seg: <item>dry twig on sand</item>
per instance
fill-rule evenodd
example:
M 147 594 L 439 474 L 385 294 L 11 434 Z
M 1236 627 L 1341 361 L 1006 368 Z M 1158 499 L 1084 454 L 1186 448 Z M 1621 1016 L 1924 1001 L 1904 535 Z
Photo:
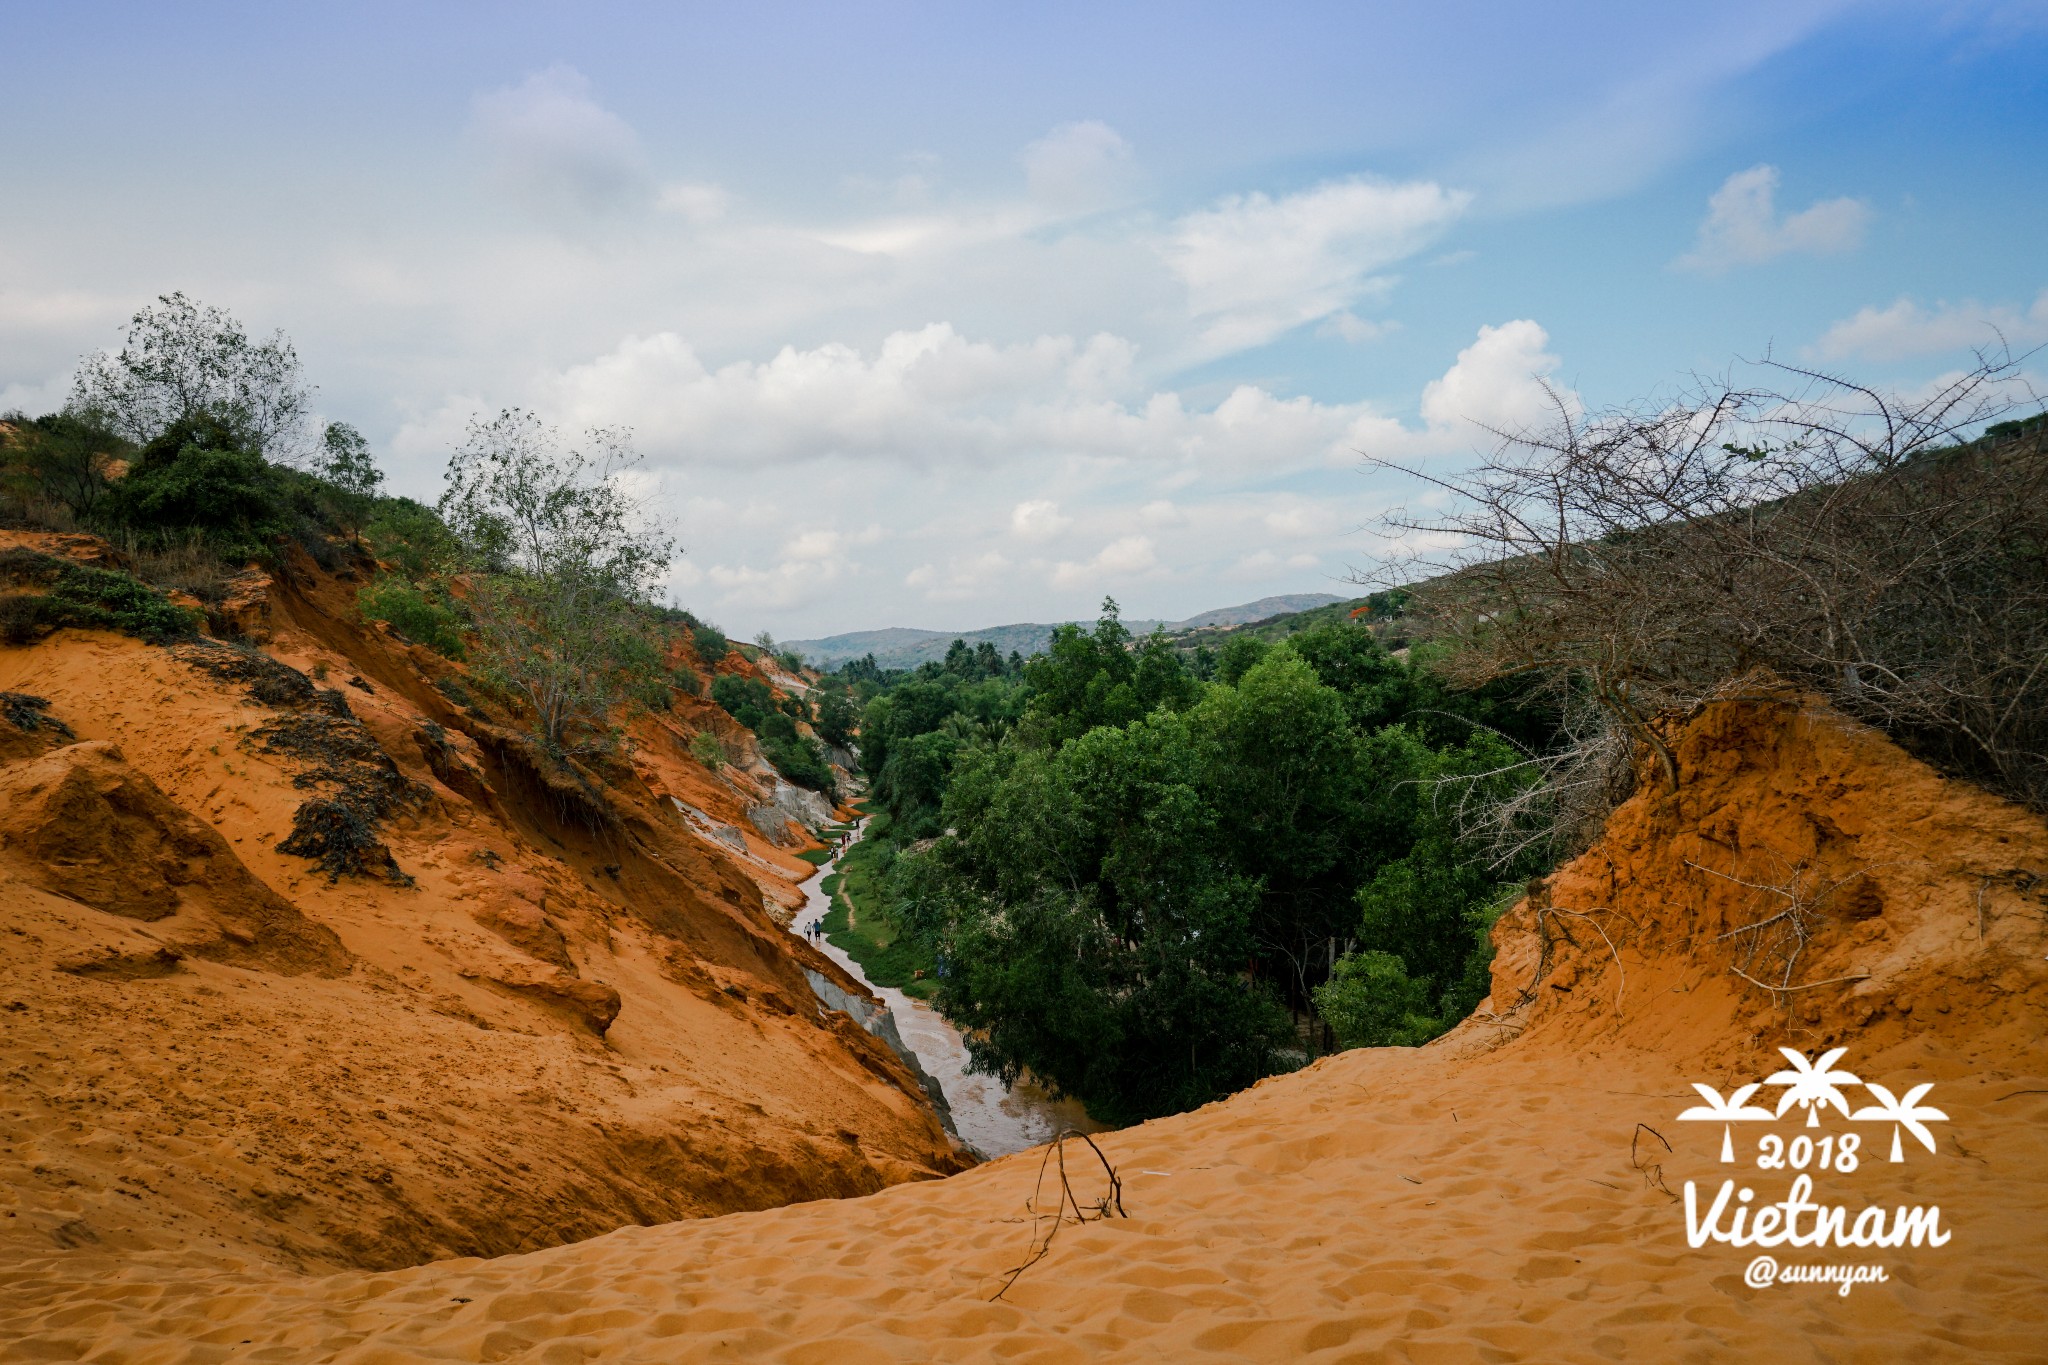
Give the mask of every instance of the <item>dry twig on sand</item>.
M 1576 949 L 1581 946 L 1562 925 L 1554 934 L 1550 923 L 1552 916 L 1565 916 L 1586 920 L 1602 938 L 1615 962 L 1619 978 L 1616 1005 L 1617 1015 L 1621 1015 L 1626 983 L 1625 970 L 1616 944 L 1594 917 L 1598 914 L 1613 914 L 1629 923 L 1631 928 L 1640 928 L 1635 921 L 1611 907 L 1600 906 L 1584 911 L 1567 909 L 1546 904 L 1536 907 L 1535 914 L 1541 949 L 1536 970 L 1517 1002 L 1518 1007 L 1534 999 L 1537 987 L 1547 978 L 1552 962 L 1554 944 L 1560 937 Z
M 1663 1145 L 1668 1155 L 1672 1150 L 1671 1145 L 1659 1131 L 1639 1121 L 1631 1137 L 1631 1165 L 1644 1177 L 1646 1185 L 1659 1189 L 1671 1198 L 1677 1198 L 1664 1179 L 1662 1163 L 1654 1163 L 1646 1166 L 1641 1161 L 1638 1146 L 1642 1133 L 1648 1132 Z
M 1045 1150 L 1031 1197 L 1025 1202 L 1033 1224 L 1032 1243 L 1024 1259 L 1008 1272 L 990 1302 L 1001 1300 L 1022 1274 L 1048 1254 L 1054 1237 L 1066 1221 L 1069 1209 L 1076 1223 L 1102 1220 L 1110 1216 L 1128 1217 L 1121 1201 L 1121 1178 L 1090 1135 L 1063 1127 Z M 1107 1192 L 1085 1205 L 1074 1192 L 1065 1160 L 1065 1143 L 1071 1136 L 1085 1141 L 1100 1163 L 1108 1181 Z M 1049 1168 L 1056 1168 L 1059 1182 L 1059 1196 L 1052 1211 L 1043 1211 L 1039 1204 Z

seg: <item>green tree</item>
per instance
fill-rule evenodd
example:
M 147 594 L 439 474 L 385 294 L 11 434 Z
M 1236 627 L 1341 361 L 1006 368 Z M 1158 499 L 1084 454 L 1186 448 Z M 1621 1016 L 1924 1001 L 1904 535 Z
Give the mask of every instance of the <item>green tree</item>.
M 1092 633 L 1070 624 L 1055 628 L 1045 652 L 1024 663 L 1024 675 L 1032 694 L 1024 725 L 1033 742 L 1054 746 L 1071 740 L 1098 726 L 1124 726 L 1163 705 L 1177 709 L 1190 705 L 1200 690 L 1164 637 L 1157 633 L 1136 648 L 1114 600 L 1106 598 Z
M 448 527 L 434 511 L 407 497 L 382 498 L 362 532 L 379 559 L 389 562 L 408 580 L 419 587 L 460 567 L 464 550 Z
M 839 749 L 848 749 L 853 746 L 860 719 L 860 712 L 846 693 L 837 690 L 823 692 L 819 698 L 816 728 L 819 735 L 827 744 Z
M 692 631 L 693 647 L 706 667 L 712 667 L 725 658 L 730 649 L 729 640 L 718 628 L 707 623 L 695 626 Z
M 452 456 L 439 509 L 475 571 L 471 599 L 477 657 L 487 676 L 527 705 L 541 750 L 555 757 L 608 751 L 617 741 L 608 716 L 624 694 L 623 667 L 632 656 L 653 588 L 676 551 L 672 540 L 624 491 L 620 478 L 638 462 L 623 431 L 592 428 L 582 448 L 566 447 L 558 433 L 530 413 L 514 409 L 471 423 L 466 441 Z
M 324 430 L 320 450 L 315 463 L 315 472 L 329 484 L 337 518 L 352 541 L 360 541 L 363 525 L 375 509 L 378 491 L 384 477 L 374 460 L 366 440 L 353 426 L 339 421 L 329 423 Z
M 1428 983 L 1409 978 L 1401 958 L 1389 952 L 1368 951 L 1341 958 L 1327 981 L 1315 990 L 1315 1005 L 1344 1046 L 1418 1046 L 1440 1031 L 1439 1022 L 1428 1014 Z
M 1205 751 L 1205 798 L 1219 813 L 1217 837 L 1225 843 L 1231 863 L 1262 889 L 1256 932 L 1266 969 L 1281 978 L 1290 1004 L 1306 1008 L 1309 989 L 1327 967 L 1329 942 L 1350 936 L 1356 915 L 1353 897 L 1361 862 L 1406 832 L 1400 821 L 1376 829 L 1386 787 L 1399 776 L 1374 770 L 1347 716 L 1343 698 L 1288 649 L 1272 650 L 1233 687 L 1213 686 L 1189 715 Z
M 134 314 L 121 351 L 88 356 L 76 376 L 66 411 L 100 420 L 131 441 L 148 445 L 177 423 L 206 419 L 233 434 L 223 446 L 287 463 L 297 457 L 312 398 L 294 348 L 280 331 L 264 341 L 252 341 L 241 324 L 223 309 L 197 304 L 181 293 L 172 293 Z
M 1232 637 L 1216 655 L 1213 666 L 1215 679 L 1227 685 L 1234 685 L 1265 656 L 1271 647 L 1265 641 L 1253 635 L 1245 634 Z
M 1010 746 L 964 752 L 946 801 L 946 821 L 962 831 L 935 849 L 944 958 L 940 1005 L 968 1029 L 975 1064 L 1013 1079 L 1023 1069 L 1084 1099 L 1103 1117 L 1126 1121 L 1191 1107 L 1281 1068 L 1287 1016 L 1267 989 L 1246 979 L 1258 889 L 1219 858 L 1215 810 L 1200 797 L 1203 758 L 1186 717 L 1164 710 L 1122 729 L 1101 726 L 1056 751 Z

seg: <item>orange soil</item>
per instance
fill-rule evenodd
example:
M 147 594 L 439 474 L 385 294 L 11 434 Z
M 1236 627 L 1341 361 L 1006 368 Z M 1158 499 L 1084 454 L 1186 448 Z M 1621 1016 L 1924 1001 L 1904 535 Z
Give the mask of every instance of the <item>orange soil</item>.
M 1723 704 L 1679 735 L 1680 792 L 1645 790 L 1615 815 L 1603 840 L 1502 919 L 1491 1006 L 1431 1047 L 1348 1052 L 1199 1111 L 1100 1138 L 1122 1176 L 1125 1217 L 1066 1224 L 999 1302 L 993 1296 L 1050 1223 L 1030 1219 L 1043 1153 L 1027 1151 L 937 1184 L 902 1185 L 868 1197 L 616 1232 L 531 1254 L 313 1277 L 91 1245 L 41 1253 L 0 1272 L 0 1334 L 29 1358 L 119 1360 L 923 1361 L 928 1360 L 2041 1360 L 2048 1329 L 2048 1055 L 2043 1048 L 2048 830 L 2038 818 L 1931 772 L 1873 733 L 1792 704 Z M 1939 1204 L 1948 1246 L 1820 1253 L 1778 1250 L 1780 1261 L 1878 1262 L 1884 1285 L 1745 1287 L 1746 1249 L 1688 1246 L 1678 1190 L 1732 1173 L 1779 1199 L 1787 1178 L 1718 1164 L 1719 1125 L 1674 1121 L 1700 1080 L 1724 1092 L 1782 1066 L 1777 1045 L 1849 1048 L 1843 1067 L 1897 1090 L 1932 1080 L 1940 1149 L 1888 1165 L 1874 1135 L 1858 1172 L 1821 1180 L 1832 1203 Z M 1731 974 L 1773 970 L 1725 932 L 1775 913 L 1780 900 L 1714 874 L 1755 882 L 1840 881 L 1815 907 L 1792 984 L 1858 978 L 1776 996 Z M 1083 1149 L 1066 1153 L 1082 1205 L 1106 1193 Z M 1797 1115 L 1765 1131 L 1798 1135 Z
M 870 1191 L 960 1169 L 964 1161 L 895 1055 L 840 1014 L 821 1017 L 803 968 L 857 988 L 823 957 L 777 928 L 762 894 L 814 871 L 746 825 L 756 778 L 734 768 L 717 777 L 683 756 L 692 717 L 641 725 L 639 766 L 605 774 L 612 821 L 594 828 L 576 813 L 576 789 L 520 763 L 507 731 L 458 709 L 429 683 L 452 666 L 361 623 L 352 610 L 354 587 L 303 563 L 256 601 L 273 658 L 325 676 L 426 800 L 382 832 L 412 887 L 355 875 L 335 882 L 278 847 L 307 792 L 291 784 L 299 766 L 244 744 L 252 728 L 282 714 L 160 649 L 105 632 L 62 631 L 32 646 L 0 649 L 0 690 L 44 696 L 76 738 L 0 725 L 0 1263 L 66 1247 L 145 1255 L 169 1250 L 235 1265 L 398 1267 L 436 1258 L 529 1251 L 616 1228 Z M 694 832 L 649 776 L 744 834 L 741 851 Z

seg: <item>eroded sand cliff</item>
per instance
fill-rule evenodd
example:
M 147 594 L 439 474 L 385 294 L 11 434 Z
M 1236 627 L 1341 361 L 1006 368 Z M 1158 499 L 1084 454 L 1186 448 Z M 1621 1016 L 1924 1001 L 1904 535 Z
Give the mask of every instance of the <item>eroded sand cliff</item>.
M 526 1251 L 614 1229 L 882 1188 L 959 1169 L 964 1161 L 894 1054 L 841 1015 L 822 1015 L 804 973 L 839 970 L 776 926 L 810 867 L 788 852 L 809 836 L 762 813 L 774 796 L 763 771 L 711 773 L 684 752 L 690 733 L 731 723 L 705 701 L 639 724 L 634 760 L 579 784 L 523 759 L 513 733 L 434 686 L 457 670 L 355 617 L 352 584 L 301 562 L 257 592 L 247 631 L 266 643 L 256 656 L 201 642 L 159 648 L 113 633 L 70 630 L 0 653 L 0 691 L 47 700 L 0 721 L 0 1194 L 0 1259 L 14 1262 L 57 1248 L 211 1255 L 223 1263 L 392 1268 L 440 1257 Z M 322 763 L 403 792 L 381 835 L 391 859 L 385 875 L 331 877 L 280 847 Z

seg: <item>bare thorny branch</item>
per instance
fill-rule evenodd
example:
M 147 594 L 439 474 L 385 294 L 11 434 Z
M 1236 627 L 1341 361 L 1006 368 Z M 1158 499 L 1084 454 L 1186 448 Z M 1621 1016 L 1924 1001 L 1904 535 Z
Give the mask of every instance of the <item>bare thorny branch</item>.
M 1805 864 L 1793 865 L 1772 881 L 1755 880 L 1686 860 L 1685 866 L 1752 891 L 1745 909 L 1756 918 L 1714 937 L 1715 944 L 1734 940 L 1743 956 L 1728 969 L 1742 979 L 1771 993 L 1775 1002 L 1786 1003 L 1787 995 L 1818 987 L 1868 979 L 1867 973 L 1795 983 L 1793 978 L 1799 962 L 1812 943 L 1815 930 L 1826 917 L 1825 903 L 1839 890 L 1869 875 L 1871 868 L 1864 867 L 1830 881 L 1818 882 Z M 1776 976 L 1776 981 L 1760 979 L 1750 968 Z
M 2038 407 L 2015 358 L 2001 351 L 1923 397 L 1904 400 L 1826 372 L 1765 362 L 1777 388 L 1701 382 L 1674 404 L 1582 414 L 1567 395 L 1554 394 L 1547 426 L 1495 433 L 1499 446 L 1470 473 L 1446 477 L 1381 461 L 1447 495 L 1451 509 L 1440 517 L 1390 516 L 1389 535 L 1454 547 L 1440 558 L 1399 560 L 1360 581 L 1413 586 L 1423 635 L 1457 645 L 1443 667 L 1459 682 L 1537 674 L 1594 708 L 1675 787 L 1679 774 L 1665 737 L 1669 718 L 1688 716 L 1742 678 L 1768 676 L 1817 693 L 1945 765 L 2037 806 L 2048 806 L 2048 498 L 2048 443 L 2042 430 L 1965 442 L 1970 430 L 2020 404 Z M 1528 826 L 1526 807 L 1509 824 Z
M 999 1301 L 1024 1273 L 1048 1255 L 1054 1238 L 1070 1214 L 1075 1224 L 1102 1220 L 1111 1216 L 1128 1217 L 1121 1200 L 1121 1178 L 1090 1135 L 1063 1127 L 1045 1150 L 1032 1194 L 1025 1204 L 1033 1224 L 1032 1241 L 1024 1259 L 1009 1271 L 990 1301 Z M 1073 1189 L 1064 1156 L 1068 1138 L 1078 1138 L 1086 1143 L 1098 1160 L 1107 1179 L 1106 1193 L 1084 1205 Z M 1059 1184 L 1058 1197 L 1049 1212 L 1040 1206 L 1048 1169 L 1056 1171 Z

